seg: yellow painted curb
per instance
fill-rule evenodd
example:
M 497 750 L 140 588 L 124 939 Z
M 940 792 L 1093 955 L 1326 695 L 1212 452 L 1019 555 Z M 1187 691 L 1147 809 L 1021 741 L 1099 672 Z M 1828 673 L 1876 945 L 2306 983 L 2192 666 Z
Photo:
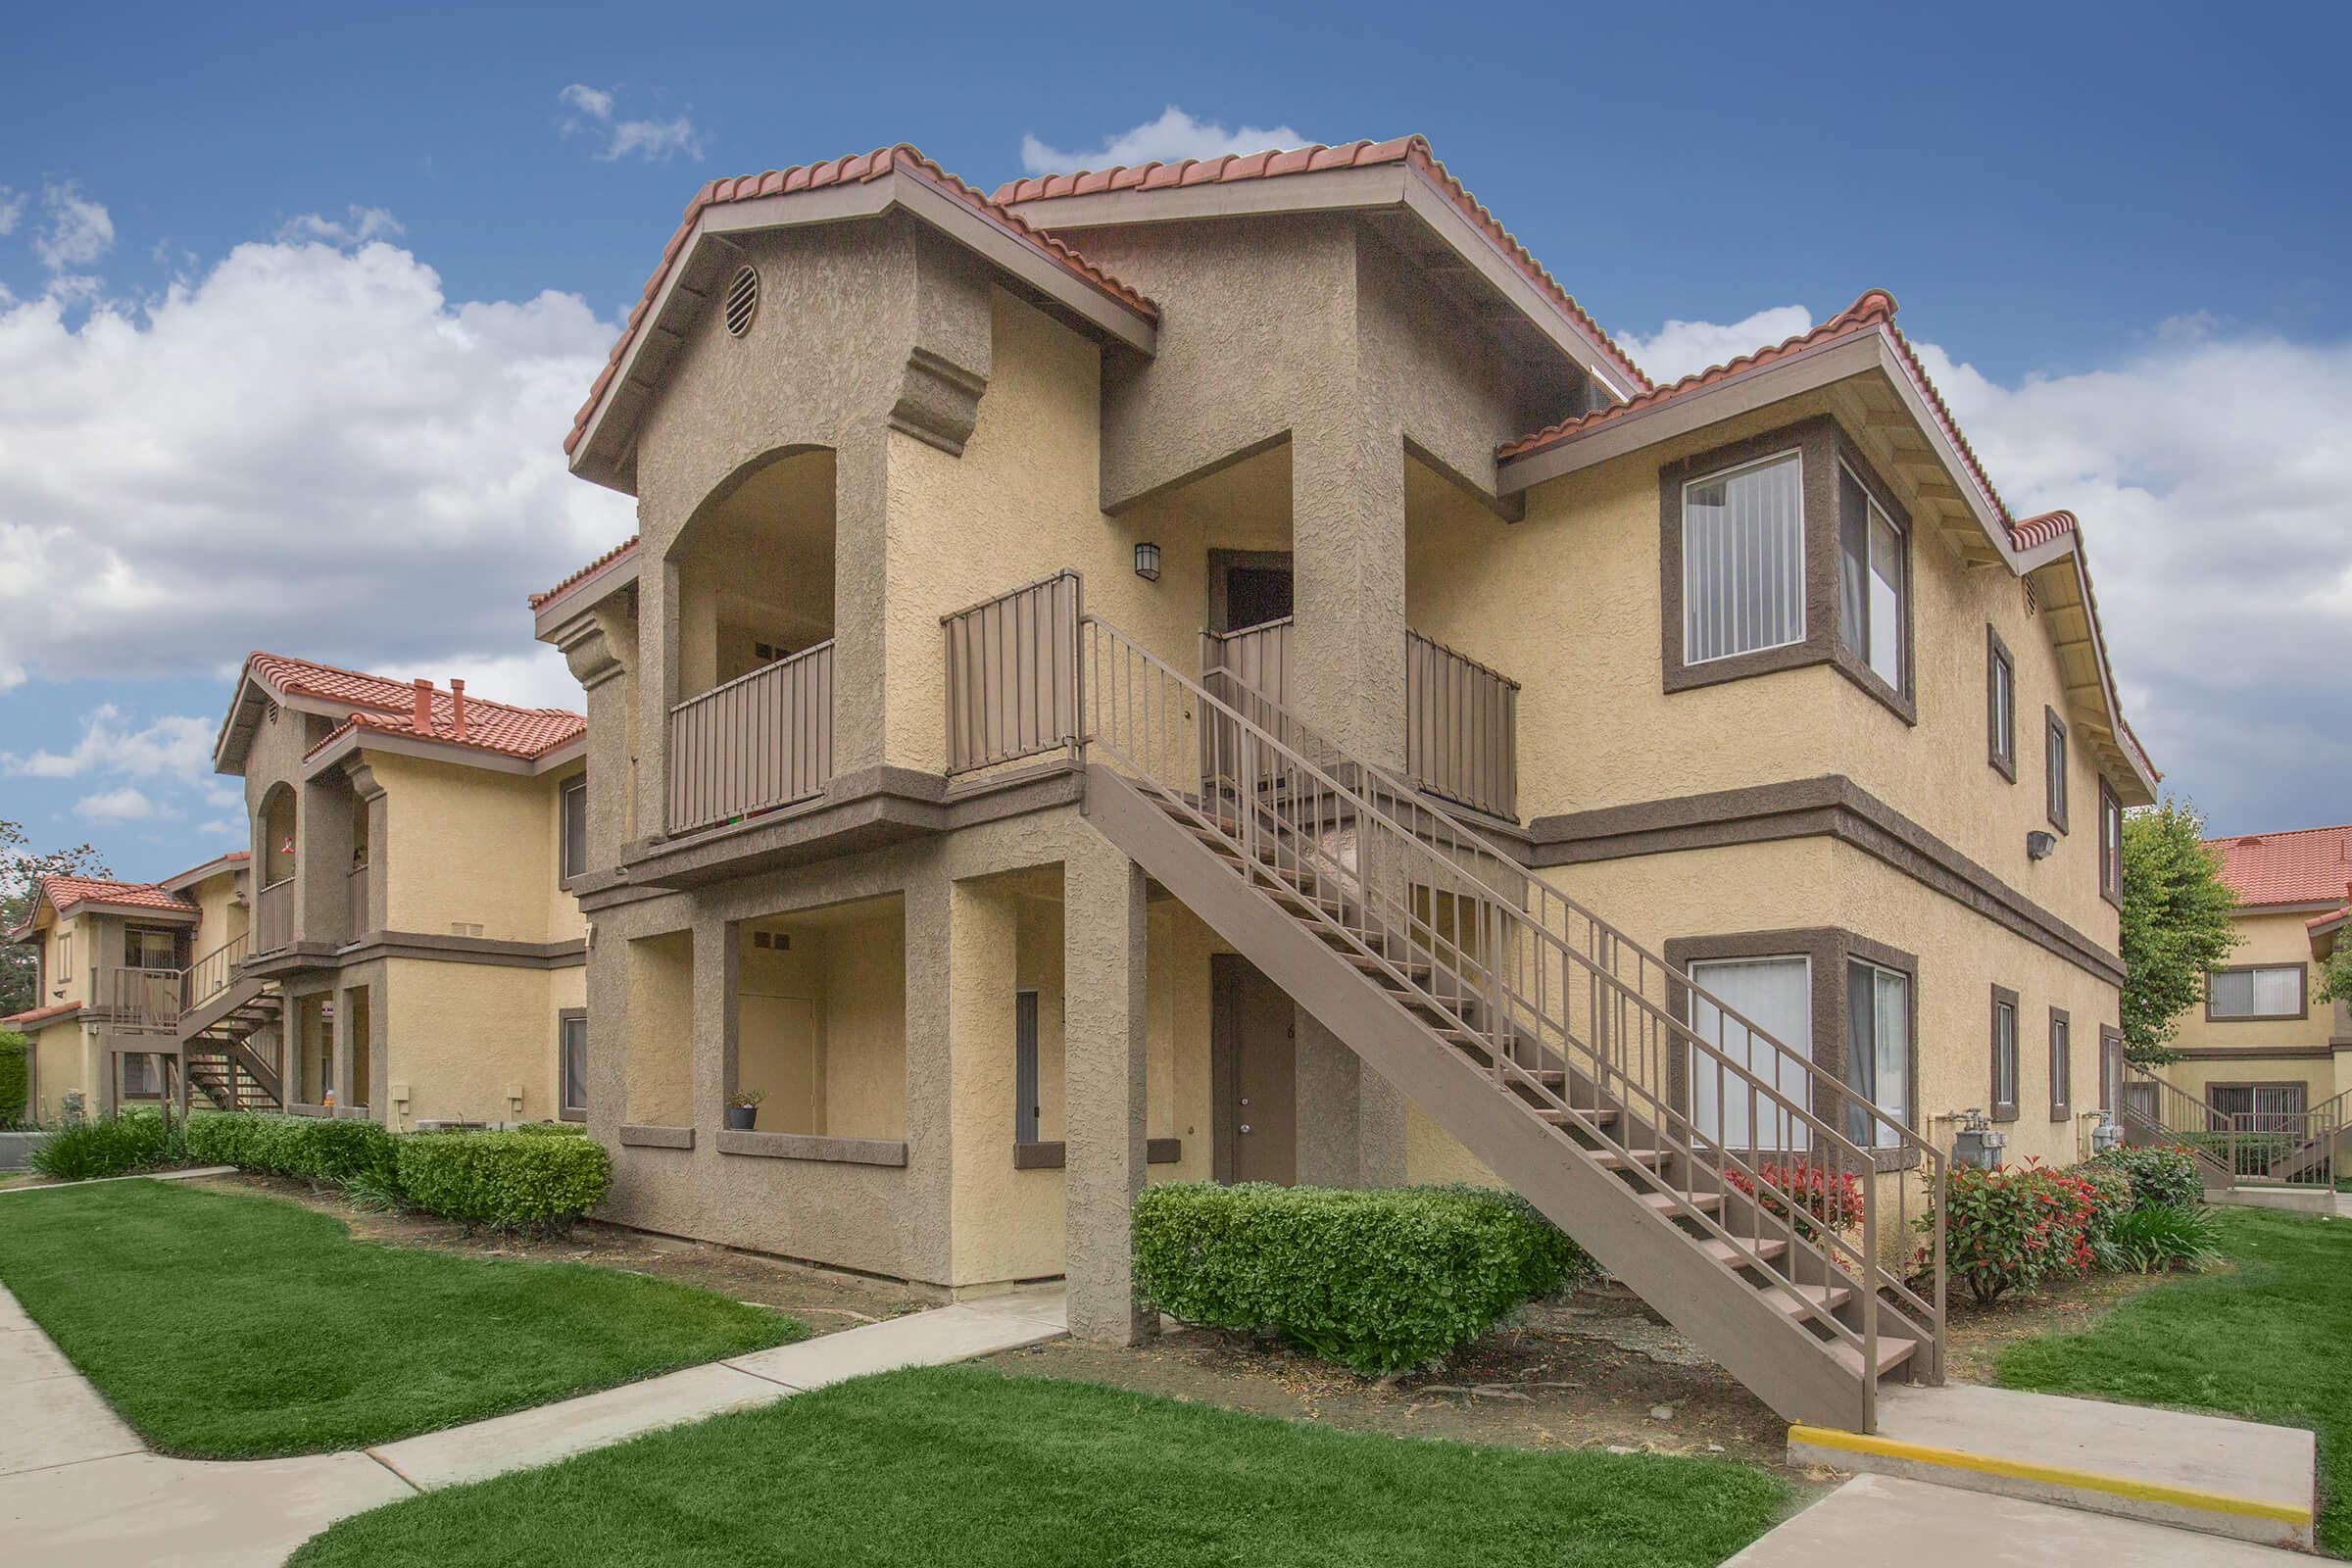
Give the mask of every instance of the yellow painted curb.
M 2309 1529 L 2315 1521 L 2310 1508 L 1995 1457 L 1838 1430 L 1799 1425 L 1789 1427 L 1788 1442 L 1816 1447 L 1900 1459 L 1922 1464 L 1966 1470 L 2011 1479 L 2044 1483 L 2149 1502 L 2206 1511 L 2274 1520 Z

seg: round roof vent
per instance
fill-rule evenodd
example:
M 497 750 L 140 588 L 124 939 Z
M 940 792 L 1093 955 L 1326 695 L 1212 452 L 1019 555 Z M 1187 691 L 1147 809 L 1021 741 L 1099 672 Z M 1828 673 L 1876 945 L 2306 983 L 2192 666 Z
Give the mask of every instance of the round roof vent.
M 760 300 L 760 276 L 755 268 L 747 265 L 739 270 L 729 285 L 724 302 L 724 318 L 728 333 L 739 338 L 747 333 L 756 316 Z

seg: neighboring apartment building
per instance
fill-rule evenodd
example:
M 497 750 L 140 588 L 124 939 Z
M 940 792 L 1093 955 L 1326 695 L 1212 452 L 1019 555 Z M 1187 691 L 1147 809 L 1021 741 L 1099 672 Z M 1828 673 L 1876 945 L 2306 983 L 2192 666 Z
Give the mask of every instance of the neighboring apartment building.
M 2240 900 L 2233 923 L 2244 942 L 2208 978 L 2205 1004 L 2182 1019 L 2174 1046 L 2182 1058 L 2157 1074 L 2210 1107 L 2210 1118 L 2252 1116 L 2247 1126 L 2282 1127 L 2352 1089 L 2352 1007 L 2317 999 L 2317 964 L 2331 955 L 2352 908 L 2352 825 L 2246 835 L 2207 841 L 2222 859 L 2222 875 Z
M 155 887 L 51 879 L 23 938 L 41 941 L 46 1004 L 8 1026 L 37 1030 L 33 1092 L 42 1116 L 56 1117 L 71 1088 L 93 1113 L 165 1094 L 222 1106 L 373 1118 L 399 1130 L 429 1121 L 516 1122 L 582 1116 L 584 1100 L 585 924 L 563 879 L 585 863 L 587 823 L 581 714 L 486 702 L 453 681 L 447 691 L 259 652 L 247 659 L 215 749 L 217 770 L 243 777 L 253 847 Z
M 93 1115 L 128 1102 L 161 1102 L 175 1081 L 176 1042 L 166 1044 L 149 1025 L 160 1009 L 176 1015 L 182 975 L 208 939 L 229 940 L 246 930 L 248 854 L 237 851 L 155 884 L 57 875 L 41 877 L 30 913 L 6 939 L 35 946 L 37 1005 L 0 1023 L 29 1038 L 27 1107 L 35 1121 L 56 1121 L 72 1100 Z
M 1066 1275 L 1075 1334 L 1131 1339 L 1128 1209 L 1146 1176 L 1346 1183 L 1504 1179 L 1786 1414 L 1867 1427 L 1877 1373 L 1940 1378 L 1935 1308 L 1904 1278 L 1915 1217 L 1967 1111 L 2007 1132 L 2009 1156 L 2072 1161 L 2113 1088 L 2120 817 L 2156 783 L 2120 714 L 2074 517 L 2011 517 L 1875 291 L 1810 334 L 1668 388 L 1655 388 L 1417 139 L 1024 180 L 985 198 L 906 147 L 707 185 L 690 206 L 566 444 L 575 473 L 637 498 L 641 535 L 532 602 L 588 693 L 589 1013 L 588 1120 L 617 1158 L 611 1213 L 631 1224 L 974 1292 Z M 1874 1197 L 1865 1256 L 1836 1255 L 1740 1197 L 1763 1165 L 1797 1157 L 1858 1172 Z M 728 1130 L 725 1101 L 760 1090 L 758 1130 Z

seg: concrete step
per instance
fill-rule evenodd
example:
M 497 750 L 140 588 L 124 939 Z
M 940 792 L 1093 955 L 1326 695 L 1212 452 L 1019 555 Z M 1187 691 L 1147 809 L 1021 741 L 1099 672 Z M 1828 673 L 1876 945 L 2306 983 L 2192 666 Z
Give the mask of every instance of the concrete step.
M 2180 1528 L 2273 1546 L 2312 1548 L 2316 1508 L 2316 1441 L 2309 1431 L 2193 1413 L 1957 1384 L 1936 1387 L 1885 1384 L 1879 1390 L 1874 1435 L 1792 1425 L 1788 1440 L 1791 1463 L 1820 1464 Z

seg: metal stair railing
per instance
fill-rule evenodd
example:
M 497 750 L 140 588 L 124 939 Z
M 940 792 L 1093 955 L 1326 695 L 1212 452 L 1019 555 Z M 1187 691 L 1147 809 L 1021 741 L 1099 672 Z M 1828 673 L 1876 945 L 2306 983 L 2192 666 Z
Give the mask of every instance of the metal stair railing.
M 1894 1178 L 1894 1228 L 1886 1228 L 1879 1155 L 1917 1166 L 1940 1220 L 1946 1164 L 1930 1143 L 1515 863 L 1455 819 L 1316 737 L 1289 710 L 1228 675 L 1229 700 L 1189 678 L 1099 615 L 1080 621 L 1082 740 L 1093 757 L 1235 853 L 1254 885 L 1341 889 L 1344 899 L 1303 898 L 1304 916 L 1388 990 L 1402 993 L 1456 1039 L 1479 1041 L 1494 1088 L 1576 1127 L 1747 1268 L 1785 1285 L 1857 1279 L 1859 1328 L 1843 1323 L 1828 1302 L 1795 1291 L 1800 1320 L 1859 1353 L 1866 1419 L 1874 1408 L 1882 1297 L 1924 1341 L 1931 1380 L 1942 1379 L 1944 1237 L 1936 1222 L 1919 1258 L 1925 1294 L 1882 1253 L 1883 1240 L 1900 1256 L 1910 1228 L 1906 1183 Z M 1775 1215 L 1768 1191 L 1790 1164 L 1852 1176 L 1863 1189 L 1858 1242 L 1804 1215 L 1792 1200 Z M 1692 1176 L 1674 1186 L 1606 1129 L 1604 1099 L 1640 1114 L 1667 1154 L 1682 1156 Z M 1695 1205 L 1701 1171 L 1726 1193 L 1755 1196 L 1729 1225 Z M 1717 1014 L 1713 1041 L 1673 1012 L 1677 991 L 1688 1008 L 1705 1002 Z M 1580 1105 L 1572 1072 L 1554 1088 L 1542 1073 L 1552 1059 L 1586 1076 L 1593 1101 Z M 1862 1147 L 1840 1128 L 1849 1121 L 1886 1147 Z M 1764 1242 L 1786 1244 L 1775 1262 Z
M 248 950 L 250 936 L 242 934 L 194 960 L 181 974 L 180 997 L 182 1013 L 192 1011 L 230 985 Z
M 2136 1064 L 2128 1064 L 2125 1071 L 2119 1112 L 2129 1142 L 2176 1147 L 2190 1154 L 2211 1186 L 2233 1186 L 2238 1175 L 2231 1132 L 2231 1117 L 2196 1096 L 2179 1088 Z

